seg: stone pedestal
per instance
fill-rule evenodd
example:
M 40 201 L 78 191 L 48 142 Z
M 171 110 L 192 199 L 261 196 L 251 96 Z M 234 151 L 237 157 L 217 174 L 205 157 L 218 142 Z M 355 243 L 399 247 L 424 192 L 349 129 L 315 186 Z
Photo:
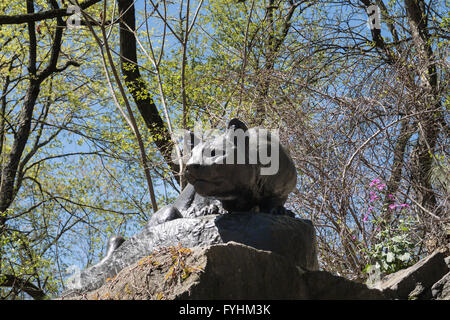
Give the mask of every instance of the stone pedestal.
M 149 255 L 159 248 L 180 245 L 187 248 L 199 247 L 225 243 L 232 241 L 258 249 L 273 252 L 282 256 L 294 266 L 298 266 L 305 270 L 318 270 L 317 253 L 314 227 L 309 220 L 298 219 L 283 215 L 273 215 L 258 213 L 248 213 L 244 212 L 220 215 L 210 215 L 193 218 L 181 218 L 163 223 L 146 229 L 123 243 L 106 261 L 91 267 L 81 272 L 78 291 L 90 291 L 98 288 L 105 283 L 106 279 L 114 277 L 118 272 L 142 258 Z

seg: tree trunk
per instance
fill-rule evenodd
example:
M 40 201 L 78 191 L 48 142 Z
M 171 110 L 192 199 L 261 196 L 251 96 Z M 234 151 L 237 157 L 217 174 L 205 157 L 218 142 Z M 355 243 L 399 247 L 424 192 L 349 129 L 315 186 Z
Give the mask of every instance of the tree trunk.
M 155 144 L 171 170 L 174 176 L 179 175 L 179 168 L 178 164 L 174 163 L 171 156 L 174 145 L 169 132 L 157 108 L 145 83 L 140 74 L 137 59 L 137 53 L 135 33 L 135 10 L 133 0 L 118 0 L 118 5 L 120 16 L 120 51 L 122 72 L 125 78 L 125 83 L 137 106 L 140 113 L 144 120 L 147 127 L 150 131 Z M 180 179 L 175 179 L 178 183 Z

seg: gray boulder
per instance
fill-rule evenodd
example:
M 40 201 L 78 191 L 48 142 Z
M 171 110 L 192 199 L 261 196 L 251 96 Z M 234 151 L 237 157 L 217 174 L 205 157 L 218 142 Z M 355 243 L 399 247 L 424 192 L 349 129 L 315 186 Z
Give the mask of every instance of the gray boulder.
M 414 265 L 408 268 L 389 275 L 383 279 L 375 287 L 382 290 L 388 297 L 395 299 L 430 299 L 432 295 L 431 292 L 431 287 L 445 275 L 449 270 L 444 258 L 444 253 L 437 251 L 429 256 L 421 260 Z
M 433 298 L 437 300 L 450 300 L 450 272 L 449 272 L 441 279 L 432 286 L 431 290 Z
M 181 245 L 183 247 L 190 248 L 225 243 L 232 241 L 247 245 L 258 249 L 270 251 L 282 256 L 294 266 L 298 266 L 306 270 L 318 270 L 315 234 L 314 228 L 310 221 L 290 217 L 286 215 L 274 215 L 259 213 L 234 213 L 221 215 L 209 215 L 192 218 L 181 218 L 170 221 L 145 229 L 125 242 L 100 263 L 82 271 L 80 275 L 78 286 L 74 288 L 74 292 L 87 292 L 98 288 L 105 283 L 106 279 L 114 277 L 119 271 L 143 258 L 159 248 Z
M 287 299 L 291 300 L 330 299 L 338 300 L 359 299 L 386 299 L 381 291 L 369 288 L 363 284 L 358 283 L 336 276 L 324 271 L 308 271 L 296 266 L 290 258 L 270 251 L 260 250 L 235 242 L 225 244 L 197 247 L 187 250 L 180 247 L 165 248 L 156 251 L 150 256 L 122 270 L 118 275 L 98 289 L 85 295 L 66 297 L 72 299 L 116 299 L 120 300 L 137 299 L 187 299 L 191 300 L 244 299 Z M 178 259 L 175 263 L 173 259 L 174 252 Z

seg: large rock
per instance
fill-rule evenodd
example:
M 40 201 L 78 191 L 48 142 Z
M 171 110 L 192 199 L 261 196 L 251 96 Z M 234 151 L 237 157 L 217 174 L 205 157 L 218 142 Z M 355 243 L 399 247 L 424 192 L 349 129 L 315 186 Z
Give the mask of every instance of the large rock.
M 370 288 L 364 284 L 349 280 L 339 276 L 334 275 L 326 271 L 309 271 L 302 274 L 300 280 L 304 286 L 308 291 L 308 299 L 317 300 L 373 300 L 388 299 L 380 290 Z
M 408 268 L 389 275 L 383 279 L 375 287 L 383 291 L 388 296 L 394 299 L 432 299 L 431 287 L 445 275 L 449 270 L 442 252 L 437 251 L 423 259 L 414 265 Z
M 364 284 L 356 283 L 323 271 L 306 271 L 292 263 L 292 259 L 270 251 L 258 250 L 248 246 L 233 242 L 229 243 L 189 249 L 179 247 L 163 248 L 156 251 L 150 256 L 124 269 L 116 276 L 105 283 L 101 288 L 81 296 L 64 297 L 74 299 L 222 299 L 384 299 L 383 294 L 378 290 L 367 288 Z
M 181 218 L 148 228 L 126 241 L 112 253 L 110 257 L 101 263 L 82 271 L 79 280 L 77 291 L 82 292 L 90 291 L 98 288 L 105 283 L 105 279 L 114 277 L 118 272 L 142 258 L 149 255 L 158 248 L 180 245 L 187 248 L 224 243 L 232 241 L 244 244 L 258 249 L 270 251 L 284 257 L 293 267 L 298 266 L 306 270 L 317 270 L 318 268 L 315 234 L 314 228 L 310 221 L 294 218 L 284 215 L 273 215 L 258 213 L 234 213 L 221 215 L 210 215 L 192 218 Z
M 450 300 L 450 272 L 449 272 L 441 279 L 433 285 L 431 289 L 433 298 L 437 300 Z

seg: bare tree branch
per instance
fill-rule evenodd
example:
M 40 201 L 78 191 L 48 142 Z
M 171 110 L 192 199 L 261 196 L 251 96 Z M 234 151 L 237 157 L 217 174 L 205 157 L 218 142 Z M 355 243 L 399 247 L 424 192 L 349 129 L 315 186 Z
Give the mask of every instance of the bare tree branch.
M 27 12 L 27 14 L 17 15 L 0 15 L 0 25 L 7 24 L 18 24 L 27 23 L 56 18 L 59 18 L 72 15 L 72 13 L 68 13 L 66 8 L 54 8 L 51 10 L 39 12 Z M 97 3 L 102 0 L 87 0 L 79 4 L 81 9 L 86 9 Z
M 2 274 L 0 277 L 0 287 L 11 287 L 17 290 L 25 292 L 30 295 L 33 299 L 37 300 L 41 300 L 46 298 L 46 294 L 38 287 L 28 280 L 23 279 L 14 275 Z

